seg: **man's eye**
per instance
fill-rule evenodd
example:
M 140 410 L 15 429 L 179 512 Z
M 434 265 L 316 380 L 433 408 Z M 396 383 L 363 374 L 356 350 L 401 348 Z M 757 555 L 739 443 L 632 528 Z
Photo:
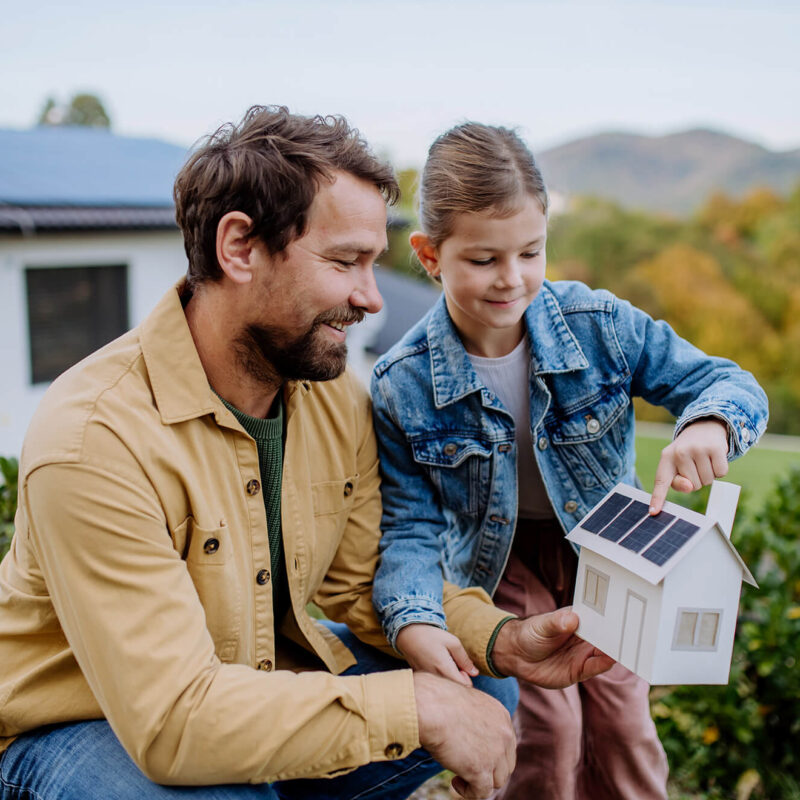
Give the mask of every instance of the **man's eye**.
M 336 263 L 342 266 L 347 268 L 351 268 L 356 265 L 356 261 L 350 261 L 338 259 L 334 259 Z

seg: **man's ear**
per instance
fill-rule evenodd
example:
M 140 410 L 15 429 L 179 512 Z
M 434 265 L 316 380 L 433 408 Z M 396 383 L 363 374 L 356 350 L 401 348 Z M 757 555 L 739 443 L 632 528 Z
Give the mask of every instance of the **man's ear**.
M 440 273 L 437 250 L 432 244 L 429 237 L 421 231 L 415 231 L 410 235 L 409 240 L 411 246 L 421 264 L 429 275 L 433 278 L 439 277 Z
M 222 216 L 217 227 L 216 250 L 217 259 L 220 267 L 227 277 L 237 284 L 245 284 L 251 282 L 253 278 L 253 253 L 258 241 L 248 236 L 252 228 L 252 219 L 241 211 L 231 211 Z

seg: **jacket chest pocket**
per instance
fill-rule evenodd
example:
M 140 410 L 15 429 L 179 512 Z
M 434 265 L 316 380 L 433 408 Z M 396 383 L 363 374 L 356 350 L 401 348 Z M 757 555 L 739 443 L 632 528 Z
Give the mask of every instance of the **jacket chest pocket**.
M 568 414 L 554 414 L 546 423 L 550 441 L 565 467 L 580 487 L 587 489 L 614 484 L 625 471 L 627 455 L 625 436 L 627 425 L 627 410 L 630 404 L 630 398 L 624 389 L 616 388 L 584 405 L 571 410 Z
M 481 439 L 455 434 L 440 434 L 435 437 L 420 438 L 410 441 L 414 460 L 425 469 L 437 491 L 443 505 L 456 513 L 476 517 L 486 505 L 490 481 L 492 449 Z
M 215 645 L 215 652 L 221 661 L 233 661 L 238 645 L 242 615 L 242 600 L 241 573 L 237 574 L 235 557 L 230 529 L 226 527 L 203 527 L 190 517 L 177 528 L 173 536 L 176 541 L 183 540 L 186 566 L 205 612 L 207 626 Z

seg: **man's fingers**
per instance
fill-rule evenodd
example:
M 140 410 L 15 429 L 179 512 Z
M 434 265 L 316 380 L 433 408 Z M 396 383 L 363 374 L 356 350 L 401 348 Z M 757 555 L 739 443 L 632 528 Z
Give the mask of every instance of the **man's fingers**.
M 541 639 L 564 639 L 578 628 L 579 619 L 569 606 L 550 612 L 530 617 L 527 621 L 532 627 L 533 633 Z

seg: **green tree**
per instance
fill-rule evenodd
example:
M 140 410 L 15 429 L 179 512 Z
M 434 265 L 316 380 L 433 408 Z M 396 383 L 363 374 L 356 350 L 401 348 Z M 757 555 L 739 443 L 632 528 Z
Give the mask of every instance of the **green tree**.
M 111 127 L 110 118 L 102 102 L 96 95 L 88 93 L 75 93 L 68 104 L 60 104 L 52 97 L 48 97 L 40 113 L 37 124 L 47 126 L 58 126 L 62 125 L 107 128 Z

